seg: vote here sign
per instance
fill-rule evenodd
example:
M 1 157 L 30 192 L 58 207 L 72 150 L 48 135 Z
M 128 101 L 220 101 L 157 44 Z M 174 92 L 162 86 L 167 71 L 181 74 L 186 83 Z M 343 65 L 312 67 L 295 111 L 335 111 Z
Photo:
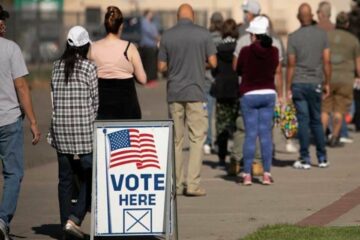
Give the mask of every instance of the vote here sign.
M 159 235 L 165 233 L 165 220 L 166 192 L 169 186 L 168 176 L 169 140 L 170 127 L 152 126 L 113 126 L 111 127 L 97 127 L 95 131 L 96 147 L 95 179 L 93 189 L 95 195 L 95 199 L 93 209 L 95 214 L 93 227 L 95 227 L 95 236 L 108 235 L 117 236 L 126 235 Z

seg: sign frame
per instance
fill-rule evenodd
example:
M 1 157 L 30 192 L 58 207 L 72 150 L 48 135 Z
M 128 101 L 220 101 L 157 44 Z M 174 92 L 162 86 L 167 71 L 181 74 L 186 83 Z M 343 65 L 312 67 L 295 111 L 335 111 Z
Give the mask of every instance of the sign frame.
M 178 240 L 177 206 L 176 195 L 176 189 L 175 160 L 174 153 L 173 130 L 174 125 L 172 120 L 106 120 L 98 120 L 94 121 L 93 152 L 92 186 L 91 225 L 90 239 L 93 240 L 97 237 L 119 237 L 142 236 L 160 236 L 165 237 L 166 240 Z M 99 129 L 124 128 L 150 128 L 148 127 L 159 128 L 169 128 L 169 134 L 167 154 L 167 159 L 165 198 L 163 222 L 165 231 L 161 234 L 142 234 L 138 235 L 134 234 L 129 235 L 127 234 L 107 234 L 95 235 L 96 224 L 97 184 L 97 155 L 98 151 L 97 132 Z

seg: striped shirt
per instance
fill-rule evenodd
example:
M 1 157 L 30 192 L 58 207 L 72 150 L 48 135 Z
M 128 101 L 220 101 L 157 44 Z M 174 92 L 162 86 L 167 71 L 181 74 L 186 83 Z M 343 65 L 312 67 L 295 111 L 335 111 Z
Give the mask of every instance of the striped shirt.
M 98 84 L 96 66 L 88 60 L 82 59 L 75 64 L 74 72 L 69 78 L 68 84 L 65 80 L 64 62 L 56 61 L 54 64 L 52 73 L 51 88 L 53 108 L 50 130 L 47 140 L 59 153 L 74 154 L 84 154 L 92 152 L 93 144 L 93 124 L 96 117 L 99 103 L 98 92 Z

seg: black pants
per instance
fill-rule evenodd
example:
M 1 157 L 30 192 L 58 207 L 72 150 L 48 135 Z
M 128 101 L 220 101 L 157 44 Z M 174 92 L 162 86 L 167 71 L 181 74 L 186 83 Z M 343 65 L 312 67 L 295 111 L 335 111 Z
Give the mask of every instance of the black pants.
M 80 183 L 79 190 L 79 194 L 77 198 L 77 202 L 73 207 L 71 202 L 73 191 L 73 186 L 74 162 L 74 155 L 68 154 L 57 153 L 58 157 L 58 175 L 59 179 L 58 188 L 58 198 L 59 202 L 60 214 L 61 225 L 64 226 L 69 218 L 70 220 L 80 226 L 91 203 L 91 185 L 92 163 L 92 153 L 79 155 L 80 159 L 81 170 L 78 175 L 79 183 Z
M 141 57 L 148 80 L 156 80 L 157 78 L 157 48 L 153 47 L 141 47 L 140 50 Z
M 129 79 L 99 79 L 99 101 L 98 118 L 99 120 L 114 119 L 141 119 L 141 113 L 140 106 L 138 100 L 135 85 L 135 81 L 133 77 Z

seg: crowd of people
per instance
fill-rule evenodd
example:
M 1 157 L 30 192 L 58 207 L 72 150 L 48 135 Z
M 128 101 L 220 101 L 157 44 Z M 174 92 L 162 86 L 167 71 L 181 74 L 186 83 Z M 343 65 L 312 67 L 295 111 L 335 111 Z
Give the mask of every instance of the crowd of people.
M 195 14 L 191 5 L 182 3 L 177 12 L 178 23 L 160 36 L 152 21 L 153 13 L 146 10 L 142 23 L 143 38 L 138 49 L 134 44 L 121 39 L 124 18 L 120 9 L 115 6 L 109 6 L 104 17 L 105 37 L 92 43 L 88 33 L 82 26 L 72 26 L 67 35 L 64 53 L 54 64 L 51 78 L 52 116 L 47 140 L 57 152 L 58 166 L 58 194 L 61 225 L 65 232 L 64 240 L 68 234 L 81 238 L 85 237 L 80 227 L 91 202 L 91 179 L 93 126 L 94 120 L 125 119 L 141 119 L 141 111 L 135 86 L 135 82 L 145 85 L 148 81 L 157 79 L 157 70 L 167 74 L 167 98 L 169 114 L 174 123 L 174 136 L 176 172 L 176 194 L 190 196 L 206 196 L 206 191 L 201 185 L 201 171 L 203 152 L 211 153 L 213 145 L 217 145 L 218 166 L 227 168 L 229 174 L 236 175 L 242 170 L 243 185 L 252 185 L 254 160 L 262 164 L 262 184 L 272 185 L 271 167 L 274 154 L 274 146 L 272 136 L 275 104 L 294 103 L 298 123 L 299 159 L 293 166 L 298 169 L 308 169 L 312 167 L 309 150 L 311 136 L 315 141 L 318 167 L 325 168 L 329 166 L 326 147 L 342 147 L 342 138 L 348 139 L 345 116 L 350 110 L 354 97 L 355 113 L 353 119 L 356 131 L 360 131 L 360 47 L 359 43 L 360 3 L 355 1 L 351 13 L 338 13 L 335 24 L 330 22 L 331 8 L 330 2 L 322 1 L 317 11 L 318 23 L 314 19 L 310 4 L 304 3 L 299 6 L 297 17 L 301 25 L 299 29 L 289 35 L 286 52 L 280 38 L 274 33 L 269 17 L 261 13 L 261 6 L 257 0 L 246 0 L 242 5 L 245 21 L 239 26 L 233 18 L 225 19 L 218 11 L 211 16 L 209 30 L 194 24 Z M 29 121 L 33 136 L 32 143 L 36 144 L 41 138 L 33 110 L 29 89 L 25 77 L 28 73 L 21 51 L 17 44 L 4 37 L 6 29 L 5 21 L 10 15 L 0 6 L 0 135 L 0 157 L 3 163 L 4 185 L 3 197 L 0 207 L 0 239 L 9 240 L 9 225 L 14 215 L 23 174 L 23 138 L 22 120 L 25 115 Z M 79 158 L 80 168 L 77 172 L 80 185 L 76 204 L 72 204 L 73 191 L 74 157 Z M 183 155 L 184 136 L 187 129 L 190 148 L 187 165 Z M 234 142 L 229 157 L 230 164 L 226 164 L 230 138 Z M 212 140 L 212 120 L 216 121 L 216 139 Z M 285 68 L 287 73 L 284 81 L 283 72 Z

